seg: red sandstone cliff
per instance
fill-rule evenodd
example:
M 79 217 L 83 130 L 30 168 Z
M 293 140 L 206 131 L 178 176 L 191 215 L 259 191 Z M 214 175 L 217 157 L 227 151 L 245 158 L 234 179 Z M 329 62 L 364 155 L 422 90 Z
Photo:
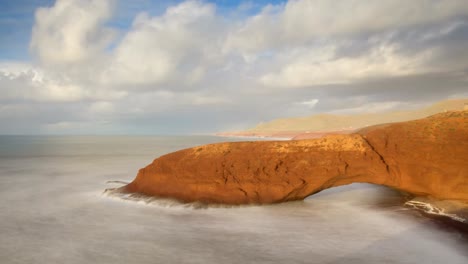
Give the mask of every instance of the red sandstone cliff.
M 348 135 L 336 135 L 310 140 L 243 142 L 212 144 L 179 151 L 162 156 L 146 167 L 140 170 L 135 180 L 122 189 L 127 192 L 135 192 L 157 196 L 174 198 L 184 202 L 200 201 L 210 203 L 240 204 L 255 203 L 273 203 L 301 199 L 327 188 L 357 182 L 364 182 L 385 185 L 419 195 L 425 195 L 443 199 L 455 199 L 468 201 L 468 111 L 444 113 L 418 120 L 366 128 L 357 133 Z

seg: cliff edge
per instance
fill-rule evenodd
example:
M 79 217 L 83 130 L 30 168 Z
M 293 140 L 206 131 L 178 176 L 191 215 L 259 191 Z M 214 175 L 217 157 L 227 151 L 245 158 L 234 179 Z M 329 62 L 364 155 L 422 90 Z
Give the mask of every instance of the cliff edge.
M 267 141 L 223 143 L 206 145 L 182 150 L 159 157 L 146 167 L 140 170 L 133 182 L 123 187 L 121 191 L 175 199 L 184 202 L 198 201 L 208 203 L 239 204 L 255 203 L 260 204 L 299 200 L 327 188 L 358 182 L 380 184 L 422 196 L 428 196 L 441 199 L 452 199 L 468 201 L 468 111 L 458 111 L 439 114 L 419 120 L 369 127 L 353 134 L 328 136 L 318 139 L 290 141 Z

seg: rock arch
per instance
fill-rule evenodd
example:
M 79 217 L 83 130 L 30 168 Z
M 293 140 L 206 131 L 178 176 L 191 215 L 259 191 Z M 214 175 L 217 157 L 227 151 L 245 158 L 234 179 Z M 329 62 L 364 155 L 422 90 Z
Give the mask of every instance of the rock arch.
M 239 142 L 213 144 L 182 150 L 162 156 L 146 167 L 140 170 L 135 180 L 122 189 L 126 192 L 135 192 L 157 196 L 174 198 L 184 202 L 200 201 L 209 203 L 242 204 L 254 203 L 258 204 L 273 203 L 302 199 L 324 189 L 356 182 L 378 184 L 420 195 L 425 195 L 443 199 L 455 199 L 468 201 L 468 111 L 444 113 L 420 120 L 371 127 L 351 135 L 337 135 L 311 140 Z

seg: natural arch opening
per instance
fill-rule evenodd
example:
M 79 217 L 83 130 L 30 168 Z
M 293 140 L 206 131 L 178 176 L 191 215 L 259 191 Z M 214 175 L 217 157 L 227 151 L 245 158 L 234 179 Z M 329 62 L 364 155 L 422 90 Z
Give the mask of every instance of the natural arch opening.
M 316 200 L 333 202 L 336 201 L 340 201 L 353 204 L 354 203 L 362 205 L 386 207 L 401 205 L 413 197 L 409 194 L 393 188 L 383 185 L 367 183 L 352 183 L 346 185 L 336 186 L 325 189 L 317 193 L 308 196 L 303 200 L 310 201 Z

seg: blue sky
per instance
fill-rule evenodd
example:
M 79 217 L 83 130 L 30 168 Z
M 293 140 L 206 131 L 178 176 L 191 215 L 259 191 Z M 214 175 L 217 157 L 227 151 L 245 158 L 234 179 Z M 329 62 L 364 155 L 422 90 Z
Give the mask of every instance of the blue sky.
M 386 111 L 419 107 L 448 98 L 468 97 L 468 6 L 465 0 L 448 0 L 444 1 L 418 0 L 357 1 L 351 0 L 237 1 L 63 0 L 9 1 L 2 0 L 0 7 L 0 134 L 195 134 L 247 129 L 260 122 L 282 117 L 303 116 L 319 113 L 356 113 Z
M 29 58 L 28 49 L 32 26 L 34 22 L 34 12 L 37 7 L 52 4 L 54 1 L 46 1 L 42 0 L 28 1 L 1 0 L 0 17 L 0 33 L 2 36 L 2 41 L 0 41 L 0 59 L 7 60 L 28 60 Z

